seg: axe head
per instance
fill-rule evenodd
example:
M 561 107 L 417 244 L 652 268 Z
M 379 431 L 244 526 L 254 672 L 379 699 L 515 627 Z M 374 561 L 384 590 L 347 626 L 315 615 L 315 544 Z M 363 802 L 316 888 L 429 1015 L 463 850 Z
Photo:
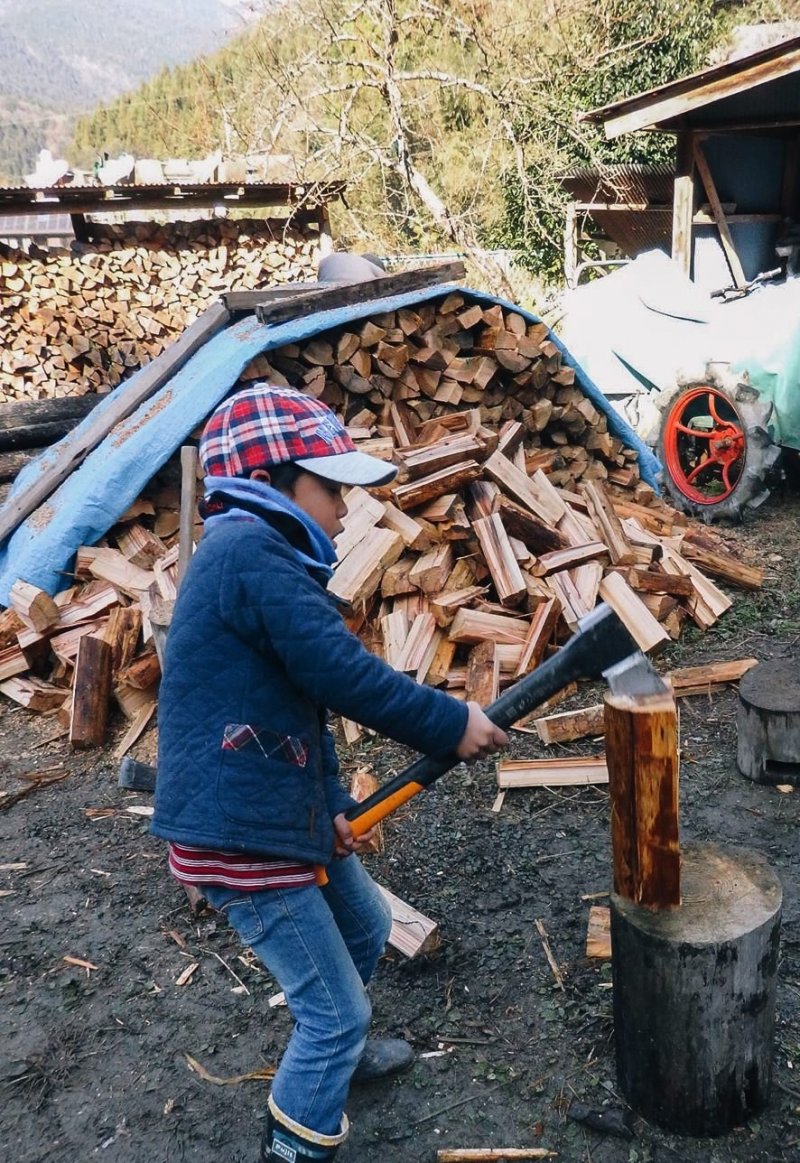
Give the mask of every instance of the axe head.
M 587 677 L 604 677 L 614 695 L 643 696 L 670 693 L 670 689 L 640 649 L 616 613 L 606 603 L 601 603 L 588 615 L 579 621 L 579 635 L 586 649 L 586 657 L 591 663 Z

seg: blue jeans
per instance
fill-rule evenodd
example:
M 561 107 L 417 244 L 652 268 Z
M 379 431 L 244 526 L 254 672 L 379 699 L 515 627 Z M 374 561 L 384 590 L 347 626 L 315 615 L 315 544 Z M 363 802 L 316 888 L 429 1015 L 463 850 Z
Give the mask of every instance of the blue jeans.
M 297 1123 L 321 1135 L 338 1134 L 351 1078 L 365 1046 L 371 1011 L 365 988 L 382 953 L 391 928 L 391 909 L 355 855 L 328 863 L 329 884 L 288 889 L 269 889 L 247 894 L 219 886 L 205 885 L 202 892 L 212 906 L 224 912 L 244 943 L 254 951 L 280 984 L 296 1024 L 272 1084 L 272 1096 L 277 1107 Z

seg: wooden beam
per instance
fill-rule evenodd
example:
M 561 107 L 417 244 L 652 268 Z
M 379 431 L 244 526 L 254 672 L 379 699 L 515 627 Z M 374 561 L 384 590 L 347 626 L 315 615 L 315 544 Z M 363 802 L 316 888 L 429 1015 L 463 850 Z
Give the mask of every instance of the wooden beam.
M 309 313 L 331 310 L 352 305 L 373 302 L 382 298 L 464 280 L 465 268 L 463 262 L 455 261 L 389 275 L 366 282 L 326 285 L 321 289 L 302 291 L 297 295 L 288 297 L 277 303 L 269 303 L 259 306 L 256 297 L 259 292 L 252 292 L 253 299 L 252 304 L 259 322 L 274 325 Z M 236 309 L 241 311 L 242 296 L 236 303 Z
M 693 171 L 693 135 L 687 131 L 677 134 L 677 160 L 673 191 L 672 258 L 687 277 L 691 278 L 693 251 L 692 225 L 694 213 L 695 189 Z
M 721 242 L 736 288 L 745 287 L 747 281 L 738 255 L 735 249 L 723 208 L 708 164 L 699 141 L 695 137 L 693 144 L 694 162 L 703 184 L 720 237 Z

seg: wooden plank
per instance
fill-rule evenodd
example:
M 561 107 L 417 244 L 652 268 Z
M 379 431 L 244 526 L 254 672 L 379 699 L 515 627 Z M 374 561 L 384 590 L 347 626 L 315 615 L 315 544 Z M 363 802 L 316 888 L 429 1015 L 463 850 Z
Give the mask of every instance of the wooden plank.
M 535 1160 L 557 1158 L 558 1153 L 549 1149 L 541 1147 L 529 1147 L 525 1148 L 450 1148 L 438 1149 L 436 1155 L 436 1163 L 496 1163 L 501 1163 L 505 1160 L 510 1161 Z
M 706 158 L 699 141 L 696 136 L 693 140 L 693 152 L 694 162 L 703 184 L 720 237 L 721 243 L 736 287 L 740 288 L 745 286 L 747 281 L 738 255 L 736 251 L 722 205 Z
M 501 760 L 497 766 L 497 784 L 500 789 L 543 787 L 599 785 L 609 783 L 608 768 L 605 757 L 575 757 L 561 760 Z
M 202 313 L 178 340 L 148 364 L 131 380 L 119 385 L 100 415 L 95 414 L 80 437 L 71 438 L 54 463 L 20 495 L 10 498 L 0 511 L 0 544 L 8 537 L 108 435 L 116 425 L 132 414 L 140 404 L 152 396 L 214 335 L 224 327 L 231 317 L 223 303 L 216 303 Z
M 421 290 L 450 282 L 462 281 L 466 275 L 463 262 L 454 261 L 390 275 L 365 282 L 327 285 L 323 289 L 315 288 L 284 298 L 281 302 L 259 303 L 256 297 L 259 292 L 251 292 L 250 309 L 254 309 L 259 323 L 275 324 L 315 312 L 321 312 L 374 301 L 409 291 Z M 241 304 L 247 301 L 240 295 L 236 301 L 236 310 L 244 309 Z

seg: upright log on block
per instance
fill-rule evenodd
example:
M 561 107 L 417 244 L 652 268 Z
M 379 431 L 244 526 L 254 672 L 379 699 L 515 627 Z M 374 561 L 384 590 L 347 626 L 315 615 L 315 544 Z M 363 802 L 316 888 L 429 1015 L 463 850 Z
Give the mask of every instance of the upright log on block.
M 636 903 L 661 908 L 680 904 L 680 857 L 678 827 L 678 769 L 677 714 L 675 702 L 670 694 L 639 696 L 607 694 L 605 701 L 605 733 L 610 786 L 614 892 Z
M 627 1100 L 642 1117 L 676 1133 L 700 1136 L 723 1134 L 758 1113 L 768 1102 L 772 1070 L 774 1013 L 782 896 L 780 882 L 759 854 L 743 850 L 727 852 L 707 844 L 686 846 L 682 857 L 683 901 L 677 909 L 652 911 L 613 893 L 611 899 L 611 927 L 614 1021 L 618 1081 Z
M 710 845 L 686 846 L 682 861 L 678 846 L 676 705 L 669 695 L 606 697 L 606 741 L 611 801 L 614 890 L 610 900 L 616 1060 L 620 1089 L 637 1114 L 673 1132 L 701 1136 L 723 1133 L 758 1112 L 767 1102 L 771 1078 L 775 993 L 781 906 L 781 885 L 760 856 L 750 852 L 729 853 Z

